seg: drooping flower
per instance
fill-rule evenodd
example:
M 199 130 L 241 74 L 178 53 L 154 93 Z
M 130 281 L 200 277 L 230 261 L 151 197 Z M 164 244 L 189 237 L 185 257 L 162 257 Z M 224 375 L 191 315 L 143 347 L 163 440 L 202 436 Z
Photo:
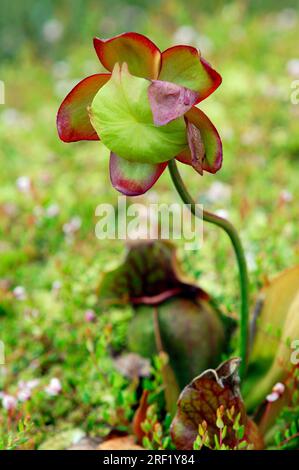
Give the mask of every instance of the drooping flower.
M 192 166 L 202 175 L 204 171 L 215 173 L 220 169 L 222 162 L 222 144 L 218 133 L 208 117 L 195 106 L 210 95 L 221 84 L 221 77 L 202 57 L 196 48 L 185 45 L 175 46 L 161 52 L 155 44 L 143 35 L 131 32 L 122 34 L 107 40 L 94 39 L 95 50 L 102 64 L 110 73 L 95 74 L 86 78 L 77 84 L 64 100 L 59 109 L 57 117 L 57 127 L 60 138 L 65 142 L 73 142 L 83 140 L 100 140 L 110 151 L 110 175 L 113 186 L 125 195 L 133 196 L 142 194 L 152 187 L 173 158 Z

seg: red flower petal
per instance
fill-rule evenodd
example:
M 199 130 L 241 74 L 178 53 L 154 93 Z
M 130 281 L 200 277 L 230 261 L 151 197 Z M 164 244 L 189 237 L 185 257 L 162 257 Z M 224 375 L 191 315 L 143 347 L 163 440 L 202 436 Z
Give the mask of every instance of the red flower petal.
M 222 162 L 222 143 L 219 135 L 216 129 L 210 120 L 202 111 L 195 107 L 194 107 L 184 115 L 187 121 L 187 129 L 190 123 L 193 124 L 192 129 L 193 138 L 190 135 L 190 130 L 188 133 L 188 140 L 193 152 L 193 159 L 190 149 L 188 149 L 179 154 L 176 158 L 183 163 L 193 166 L 197 171 L 201 172 L 200 168 L 211 173 L 216 173 L 221 168 Z M 203 144 L 205 153 L 203 159 L 201 153 L 201 146 L 197 144 L 200 142 Z M 200 136 L 194 137 L 197 128 Z M 194 141 L 198 138 L 197 143 Z M 201 162 L 200 166 L 197 165 Z M 191 141 L 193 139 L 193 145 Z
M 88 108 L 91 104 L 94 97 L 100 88 L 110 79 L 111 75 L 109 74 L 95 74 L 84 79 L 75 86 L 63 101 L 58 111 L 57 118 L 57 128 L 60 139 L 66 142 L 73 142 L 83 140 L 100 140 L 90 122 L 88 114 Z
M 159 76 L 159 80 L 169 81 L 198 92 L 199 95 L 197 103 L 208 97 L 212 93 L 216 90 L 221 83 L 222 79 L 220 75 L 211 67 L 205 59 L 201 58 L 198 50 L 194 47 L 182 45 L 178 45 L 165 50 L 162 54 L 162 61 L 161 70 Z
M 151 108 L 153 115 L 154 124 L 160 126 L 164 125 L 185 114 L 194 104 L 198 98 L 198 93 L 170 82 L 157 80 L 153 80 L 148 89 L 148 95 Z
M 133 75 L 146 78 L 156 79 L 160 70 L 161 52 L 153 42 L 146 37 L 138 33 L 130 32 L 105 40 L 102 40 L 98 38 L 94 38 L 94 46 L 97 54 L 102 64 L 107 70 L 112 71 L 116 62 L 122 63 L 127 62 L 130 73 Z
M 203 100 L 209 96 L 211 94 L 220 86 L 222 82 L 222 78 L 220 74 L 214 69 L 211 66 L 208 61 L 207 61 L 202 57 L 201 56 L 200 61 L 201 63 L 206 72 L 206 73 L 209 78 L 207 81 L 207 88 L 201 90 L 200 97 L 197 103 Z
M 136 196 L 144 193 L 151 188 L 158 179 L 166 167 L 168 162 L 164 162 L 159 164 L 149 164 L 145 163 L 131 162 L 117 156 L 115 153 L 111 152 L 110 161 L 110 176 L 112 184 L 119 192 L 128 196 Z

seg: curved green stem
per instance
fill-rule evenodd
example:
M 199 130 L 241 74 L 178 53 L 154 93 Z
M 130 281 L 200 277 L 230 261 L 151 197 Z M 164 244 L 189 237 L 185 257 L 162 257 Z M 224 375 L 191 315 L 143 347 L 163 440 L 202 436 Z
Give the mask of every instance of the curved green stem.
M 241 378 L 244 378 L 247 366 L 248 340 L 249 305 L 249 286 L 246 261 L 241 241 L 235 228 L 229 221 L 212 213 L 203 210 L 203 220 L 218 226 L 222 228 L 228 235 L 232 243 L 238 264 L 241 295 L 240 318 L 240 329 L 239 352 L 242 361 L 240 371 Z M 187 190 L 182 179 L 177 167 L 176 161 L 173 158 L 168 165 L 172 180 L 183 202 L 189 205 L 190 209 L 194 216 L 198 216 L 195 202 Z

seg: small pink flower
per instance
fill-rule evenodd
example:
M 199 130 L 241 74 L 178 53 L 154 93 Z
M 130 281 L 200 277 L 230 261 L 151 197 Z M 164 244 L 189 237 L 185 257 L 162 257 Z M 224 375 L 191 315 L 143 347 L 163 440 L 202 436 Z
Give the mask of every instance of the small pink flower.
M 293 194 L 289 191 L 285 189 L 280 192 L 279 199 L 281 203 L 289 203 L 293 201 Z
M 94 311 L 95 310 L 89 309 L 85 311 L 85 321 L 88 322 L 94 322 L 96 318 L 96 315 Z
M 280 397 L 278 393 L 274 392 L 273 392 L 268 395 L 267 394 L 266 400 L 270 403 L 277 401 L 279 398 Z
M 55 204 L 51 204 L 46 210 L 46 213 L 47 217 L 52 218 L 53 218 L 59 215 L 60 211 L 58 204 L 53 203 Z
M 272 391 L 275 393 L 279 394 L 280 396 L 284 393 L 285 389 L 285 385 L 282 383 L 278 382 L 277 384 L 276 382 L 276 386 L 275 384 Z
M 30 389 L 31 390 L 35 388 L 39 385 L 40 380 L 38 379 L 33 379 L 26 382 L 26 387 Z
M 27 296 L 25 288 L 22 286 L 16 286 L 13 291 L 13 294 L 16 299 L 21 301 L 26 300 Z
M 55 280 L 52 285 L 52 291 L 57 292 L 61 289 L 62 285 L 61 281 L 59 280 Z
M 37 387 L 39 383 L 39 379 L 32 379 L 34 380 L 26 381 L 20 381 L 18 384 L 18 389 L 17 398 L 20 402 L 24 402 L 30 399 L 31 398 L 32 390 L 36 387 Z
M 271 403 L 277 401 L 283 394 L 285 390 L 285 386 L 283 383 L 279 382 L 277 383 L 276 383 L 272 389 L 272 391 L 268 396 L 267 394 L 266 400 Z
M 23 402 L 28 401 L 31 397 L 31 390 L 28 388 L 24 388 L 20 390 L 19 390 L 17 394 L 17 397 L 18 401 Z
M 2 407 L 8 411 L 14 411 L 17 406 L 17 399 L 13 396 L 4 394 L 4 395 L 2 398 Z
M 62 387 L 61 383 L 59 379 L 55 377 L 56 378 L 52 378 L 48 386 L 46 388 L 45 386 L 45 391 L 48 395 L 52 396 L 56 396 L 62 391 Z
M 65 234 L 66 235 L 72 235 L 80 229 L 82 222 L 81 218 L 78 216 L 74 216 L 71 220 L 63 225 L 63 231 Z
M 289 74 L 291 76 L 295 78 L 299 77 L 299 59 L 297 58 L 293 58 L 295 59 L 291 59 L 287 64 L 287 71 Z

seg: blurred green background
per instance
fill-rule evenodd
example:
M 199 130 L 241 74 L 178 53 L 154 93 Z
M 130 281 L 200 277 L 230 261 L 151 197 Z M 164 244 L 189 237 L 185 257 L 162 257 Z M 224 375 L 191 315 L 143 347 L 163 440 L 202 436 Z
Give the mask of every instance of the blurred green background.
M 55 119 L 61 101 L 74 84 L 86 76 L 102 70 L 92 46 L 92 36 L 109 37 L 124 31 L 135 31 L 146 34 L 162 49 L 176 43 L 191 44 L 201 49 L 203 55 L 223 76 L 223 85 L 200 106 L 213 121 L 222 137 L 224 146 L 224 162 L 222 170 L 216 175 L 199 176 L 186 167 L 180 168 L 192 194 L 208 208 L 228 217 L 240 231 L 249 265 L 252 302 L 267 277 L 299 261 L 299 232 L 298 217 L 299 105 L 291 103 L 292 83 L 299 78 L 299 52 L 298 47 L 299 1 L 186 1 L 181 0 L 123 1 L 68 0 L 20 1 L 2 0 L 0 20 L 0 78 L 5 86 L 5 104 L 0 104 L 0 337 L 6 347 L 6 367 L 0 367 L 0 389 L 15 395 L 20 380 L 38 377 L 44 385 L 55 375 L 62 381 L 64 393 L 52 401 L 44 396 L 42 388 L 32 400 L 19 405 L 23 417 L 29 412 L 34 424 L 27 446 L 38 447 L 49 430 L 63 429 L 79 424 L 91 434 L 101 433 L 107 424 L 116 421 L 117 408 L 128 400 L 127 383 L 116 374 L 111 374 L 109 347 L 118 352 L 124 346 L 129 310 L 98 311 L 96 289 L 102 271 L 114 266 L 125 250 L 122 241 L 98 241 L 94 235 L 96 206 L 103 202 L 117 203 L 117 194 L 109 182 L 107 158 L 101 155 L 98 143 L 63 144 L 57 137 Z M 239 298 L 235 263 L 227 237 L 214 227 L 205 226 L 204 248 L 199 253 L 179 251 L 185 270 L 214 296 L 224 311 L 235 317 L 237 313 Z M 167 202 L 178 200 L 166 171 L 160 181 L 141 201 Z M 0 408 L 0 432 L 3 447 L 8 413 Z M 98 316 L 97 322 L 87 326 L 85 316 L 86 309 L 93 309 Z M 19 440 L 18 420 L 10 424 L 12 439 Z

